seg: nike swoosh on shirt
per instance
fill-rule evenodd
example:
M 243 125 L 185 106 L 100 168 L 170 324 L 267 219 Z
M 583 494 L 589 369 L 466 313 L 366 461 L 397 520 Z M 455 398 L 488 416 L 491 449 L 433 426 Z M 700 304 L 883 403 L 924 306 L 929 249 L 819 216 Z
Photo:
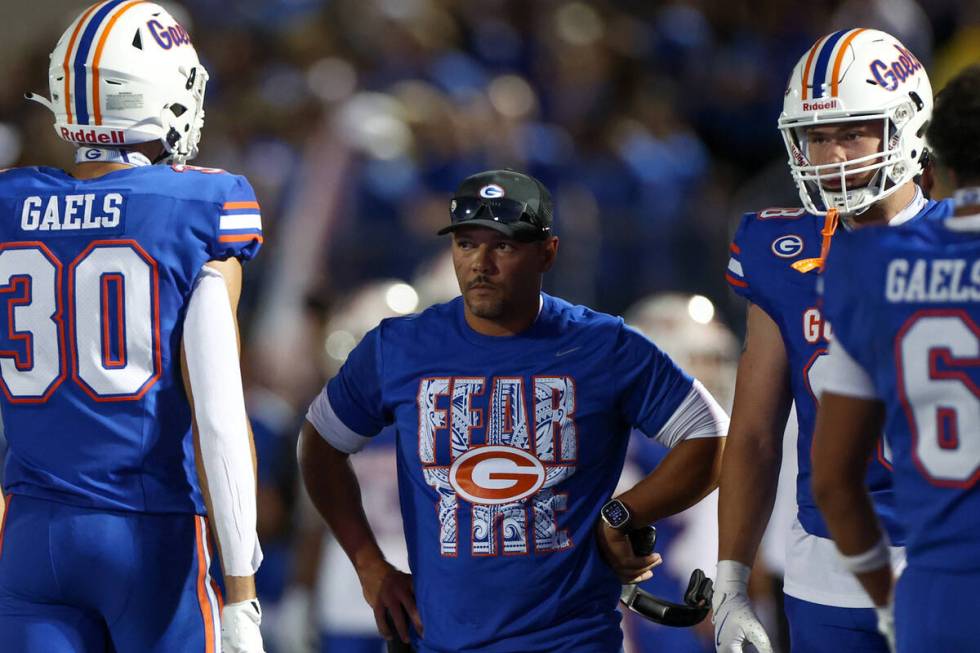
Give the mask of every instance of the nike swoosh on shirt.
M 566 355 L 574 352 L 582 348 L 582 346 L 579 346 L 562 351 L 557 352 L 554 357 L 562 357 Z

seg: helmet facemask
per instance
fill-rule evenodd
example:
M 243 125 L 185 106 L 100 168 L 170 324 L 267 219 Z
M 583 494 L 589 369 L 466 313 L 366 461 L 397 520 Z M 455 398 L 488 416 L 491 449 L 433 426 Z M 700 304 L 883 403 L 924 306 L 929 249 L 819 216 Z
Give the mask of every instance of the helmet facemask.
M 799 189 L 802 202 L 808 211 L 815 214 L 825 214 L 828 209 L 835 208 L 844 217 L 859 215 L 876 203 L 890 195 L 921 172 L 921 152 L 905 152 L 903 132 L 914 113 L 914 100 L 909 99 L 882 112 L 865 115 L 851 115 L 838 119 L 828 119 L 817 122 L 781 121 L 780 130 L 788 153 L 791 174 Z M 813 127 L 836 125 L 880 120 L 882 127 L 881 147 L 878 152 L 845 161 L 817 165 L 810 162 L 808 132 Z M 867 181 L 855 186 L 855 177 L 862 177 L 869 172 L 873 173 Z
M 186 78 L 185 87 L 186 93 L 185 100 L 189 106 L 177 101 L 165 105 L 162 110 L 160 120 L 165 136 L 162 140 L 165 150 L 169 155 L 168 160 L 175 164 L 182 164 L 198 155 L 198 146 L 203 128 L 205 115 L 203 104 L 207 81 L 209 77 L 204 67 L 199 65 L 188 69 L 180 67 L 178 72 Z

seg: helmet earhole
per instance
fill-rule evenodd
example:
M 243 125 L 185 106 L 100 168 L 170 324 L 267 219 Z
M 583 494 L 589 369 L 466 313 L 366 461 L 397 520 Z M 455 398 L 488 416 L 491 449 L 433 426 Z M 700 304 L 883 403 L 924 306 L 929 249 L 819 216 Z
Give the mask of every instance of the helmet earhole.
M 170 108 L 172 112 L 175 116 L 180 117 L 186 111 L 186 107 L 178 103 L 174 103 Z

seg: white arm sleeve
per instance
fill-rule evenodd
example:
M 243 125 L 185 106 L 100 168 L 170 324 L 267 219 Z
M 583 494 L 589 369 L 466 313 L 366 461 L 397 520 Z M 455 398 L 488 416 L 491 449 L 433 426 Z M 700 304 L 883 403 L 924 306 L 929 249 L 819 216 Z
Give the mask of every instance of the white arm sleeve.
M 862 399 L 878 399 L 877 393 L 869 375 L 846 351 L 837 338 L 830 343 L 828 358 L 825 368 L 824 391 L 846 396 Z
M 314 427 L 324 440 L 340 452 L 351 454 L 359 451 L 372 439 L 361 435 L 348 428 L 336 414 L 330 403 L 326 386 L 325 386 L 309 407 L 306 418 Z
M 263 558 L 256 531 L 256 481 L 252 458 L 234 319 L 223 276 L 215 269 L 205 266 L 199 275 L 185 316 L 183 341 L 204 470 L 213 512 L 210 516 L 221 552 L 224 574 L 232 576 L 250 576 L 256 572 Z
M 702 384 L 696 378 L 688 394 L 654 439 L 671 448 L 682 441 L 690 439 L 727 436 L 729 416 Z

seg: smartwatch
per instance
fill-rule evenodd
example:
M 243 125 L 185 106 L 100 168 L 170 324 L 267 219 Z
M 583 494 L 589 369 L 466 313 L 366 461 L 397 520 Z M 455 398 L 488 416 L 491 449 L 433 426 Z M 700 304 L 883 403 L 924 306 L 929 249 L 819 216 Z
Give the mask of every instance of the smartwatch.
M 600 513 L 601 517 L 606 524 L 610 527 L 617 530 L 626 530 L 629 524 L 631 516 L 629 511 L 625 504 L 617 499 L 611 499 L 602 506 Z

